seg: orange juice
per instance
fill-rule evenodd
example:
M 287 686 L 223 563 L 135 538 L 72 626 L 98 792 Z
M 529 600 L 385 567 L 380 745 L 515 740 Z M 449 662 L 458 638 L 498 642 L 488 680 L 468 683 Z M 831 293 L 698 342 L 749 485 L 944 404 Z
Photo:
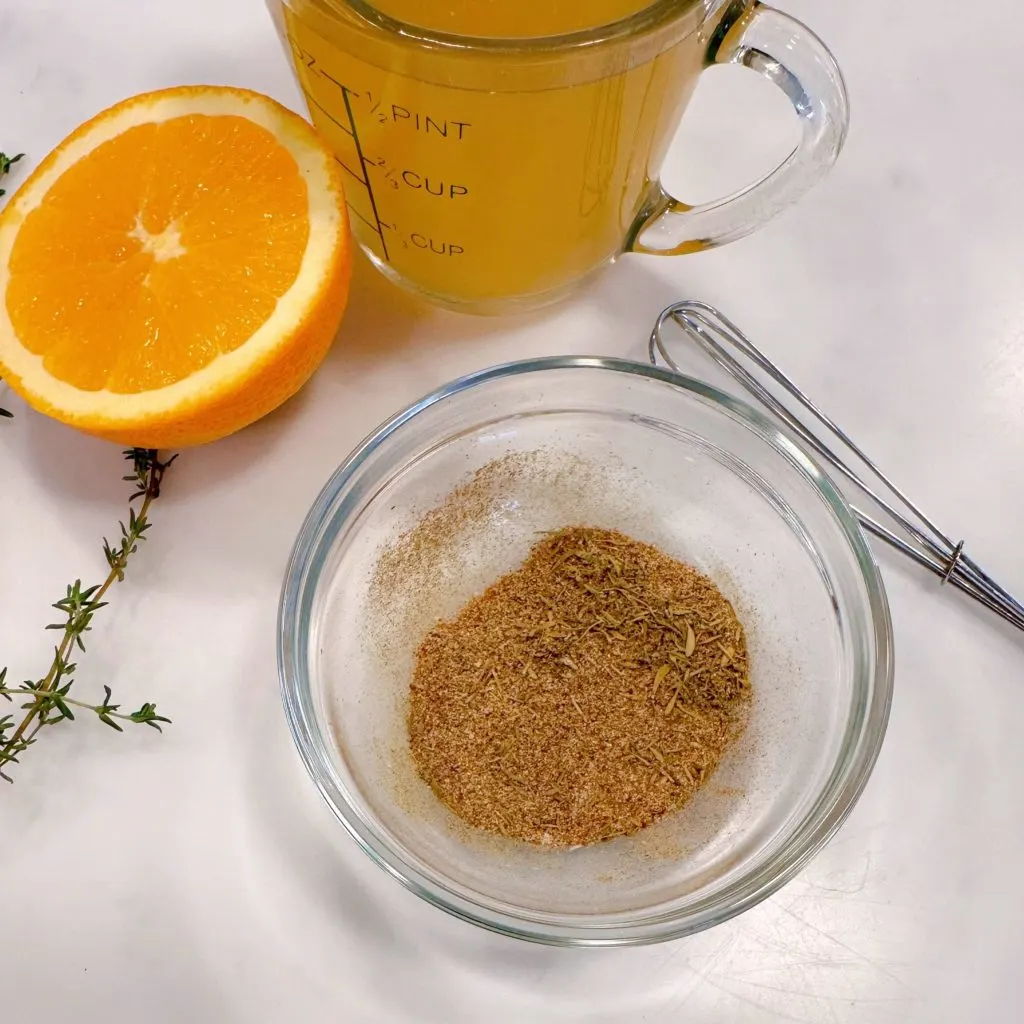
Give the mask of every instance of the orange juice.
M 458 307 L 486 311 L 536 305 L 561 293 L 623 250 L 636 219 L 657 199 L 657 171 L 700 72 L 707 41 L 708 5 L 687 0 L 653 8 L 641 30 L 585 46 L 520 40 L 583 30 L 635 14 L 649 6 L 640 0 L 549 0 L 537 4 L 513 0 L 377 0 L 374 6 L 386 19 L 367 16 L 366 5 L 338 0 L 271 0 L 316 126 L 331 143 L 344 169 L 354 233 L 373 261 L 393 279 L 433 299 Z M 432 31 L 479 37 L 458 47 L 429 37 Z M 392 18 L 428 31 L 396 31 Z

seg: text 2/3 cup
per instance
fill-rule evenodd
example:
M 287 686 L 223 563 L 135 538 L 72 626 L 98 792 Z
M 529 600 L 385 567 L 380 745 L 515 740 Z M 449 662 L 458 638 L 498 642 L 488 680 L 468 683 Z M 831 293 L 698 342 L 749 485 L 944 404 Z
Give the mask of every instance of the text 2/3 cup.
M 739 238 L 797 198 L 832 166 L 845 139 L 848 111 L 843 81 L 832 55 L 808 29 L 788 16 L 749 0 L 551 0 L 533 5 L 514 0 L 375 0 L 269 0 L 316 124 L 333 146 L 345 171 L 354 234 L 373 262 L 391 279 L 437 302 L 467 311 L 494 312 L 528 308 L 550 302 L 624 251 L 671 255 L 693 252 Z M 715 63 L 738 63 L 755 70 L 783 89 L 803 122 L 802 140 L 791 156 L 766 179 L 722 201 L 695 208 L 667 194 L 657 180 L 664 156 L 702 70 Z

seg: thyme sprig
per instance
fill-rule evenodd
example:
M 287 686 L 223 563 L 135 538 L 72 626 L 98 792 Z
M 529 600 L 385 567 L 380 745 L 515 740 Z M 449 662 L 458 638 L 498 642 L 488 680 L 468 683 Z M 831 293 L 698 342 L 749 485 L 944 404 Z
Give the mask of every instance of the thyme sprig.
M 20 153 L 10 158 L 0 150 L 0 180 L 9 173 L 12 166 L 20 161 L 24 155 Z M 6 409 L 0 406 L 0 418 L 11 418 L 12 414 Z M 0 187 L 0 198 L 7 193 L 4 189 Z
M 78 665 L 71 660 L 75 650 L 85 652 L 84 634 L 89 633 L 94 615 L 108 603 L 103 599 L 115 583 L 123 581 L 129 561 L 150 528 L 149 513 L 153 501 L 159 496 L 164 474 L 177 456 L 161 461 L 157 450 L 134 448 L 124 452 L 133 470 L 122 479 L 133 484 L 127 524 L 120 522 L 120 540 L 113 545 L 104 537 L 103 550 L 109 570 L 104 582 L 83 589 L 81 579 L 67 586 L 65 595 L 51 606 L 63 614 L 62 621 L 49 624 L 46 629 L 63 631 L 46 674 L 40 680 L 26 681 L 19 686 L 6 686 L 7 668 L 0 669 L 0 696 L 11 702 L 23 700 L 19 707 L 24 713 L 19 719 L 10 714 L 0 717 L 0 779 L 13 781 L 3 769 L 20 762 L 20 757 L 37 741 L 37 735 L 44 727 L 76 719 L 73 709 L 91 711 L 102 722 L 119 732 L 124 731 L 120 722 L 146 725 L 158 730 L 170 720 L 157 713 L 155 704 L 147 702 L 134 712 L 123 713 L 120 704 L 111 703 L 112 691 L 105 685 L 103 703 L 93 704 L 69 697 Z M 138 511 L 131 503 L 142 498 Z
M 8 174 L 12 166 L 20 161 L 24 156 L 23 152 L 12 157 L 8 157 L 5 153 L 0 152 L 0 179 Z M 6 194 L 4 189 L 0 187 L 0 197 Z

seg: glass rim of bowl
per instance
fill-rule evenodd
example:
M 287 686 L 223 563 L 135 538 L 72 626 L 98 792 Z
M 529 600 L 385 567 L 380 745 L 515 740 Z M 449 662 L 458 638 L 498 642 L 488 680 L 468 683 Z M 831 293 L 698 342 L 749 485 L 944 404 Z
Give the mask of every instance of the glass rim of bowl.
M 893 693 L 893 632 L 887 597 L 880 573 L 851 507 L 808 449 L 759 410 L 705 382 L 665 368 L 619 358 L 588 356 L 555 356 L 504 363 L 464 375 L 431 392 L 389 418 L 357 445 L 329 478 L 307 514 L 293 547 L 284 577 L 278 613 L 277 664 L 285 715 L 300 758 L 319 792 L 351 837 L 378 866 L 419 897 L 456 917 L 509 937 L 559 946 L 614 946 L 639 945 L 682 937 L 718 925 L 757 905 L 787 884 L 827 844 L 852 812 L 873 770 L 886 732 Z M 325 560 L 324 539 L 333 524 L 332 540 L 341 534 L 346 514 L 343 499 L 367 460 L 390 438 L 435 405 L 498 379 L 557 370 L 605 371 L 642 377 L 674 386 L 730 415 L 786 459 L 827 503 L 854 558 L 867 598 L 866 619 L 872 630 L 873 660 L 857 665 L 863 677 L 854 686 L 868 696 L 860 712 L 861 727 L 851 743 L 845 740 L 827 783 L 785 842 L 760 865 L 704 899 L 705 905 L 681 914 L 671 908 L 660 915 L 652 914 L 639 923 L 597 926 L 580 923 L 581 915 L 519 913 L 482 904 L 429 877 L 395 851 L 334 776 L 327 752 L 315 726 L 312 689 L 306 658 L 310 622 L 303 610 L 313 578 L 313 592 Z

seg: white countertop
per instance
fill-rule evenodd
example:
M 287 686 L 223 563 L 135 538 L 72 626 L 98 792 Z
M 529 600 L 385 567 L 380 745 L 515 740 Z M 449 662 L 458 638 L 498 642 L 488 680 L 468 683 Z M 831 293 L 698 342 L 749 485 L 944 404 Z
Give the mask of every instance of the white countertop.
M 395 409 L 461 372 L 524 355 L 594 352 L 641 356 L 645 336 L 662 305 L 687 295 L 716 303 L 747 330 L 1010 588 L 1024 592 L 1024 192 L 1021 188 L 1024 6 L 997 0 L 975 9 L 947 0 L 786 0 L 832 46 L 847 75 L 853 107 L 852 136 L 836 170 L 805 202 L 753 237 L 709 254 L 673 259 L 628 257 L 588 292 L 547 314 L 508 322 L 422 312 L 362 265 L 340 340 L 312 384 L 282 411 L 232 439 L 185 454 L 169 473 L 149 541 L 96 624 L 79 676 L 83 692 L 109 682 L 125 704 L 152 700 L 175 721 L 162 737 L 141 728 L 119 737 L 88 721 L 47 734 L 0 797 L 0 1016 L 11 1024 L 126 1021 L 240 1024 L 555 1022 L 1006 1022 L 1019 1020 L 1024 984 L 1024 639 L 882 552 L 897 641 L 896 693 L 888 738 L 865 795 L 839 836 L 789 887 L 745 916 L 691 939 L 638 950 L 553 950 L 502 939 L 453 920 L 402 890 L 346 839 L 298 765 L 280 708 L 274 658 L 277 592 L 290 545 L 313 496 L 356 441 Z M 258 88 L 298 107 L 298 95 L 260 0 L 0 0 L 0 145 L 35 161 L 81 120 L 130 93 L 185 82 L 224 82 Z M 0 659 L 20 681 L 48 660 L 48 606 L 73 576 L 101 577 L 100 537 L 111 536 L 126 504 L 119 450 L 43 420 L 4 395 L 18 417 L 0 424 Z M 708 75 L 684 130 L 690 155 L 671 180 L 700 198 L 740 183 L 782 147 L 787 123 L 771 89 L 738 68 Z

